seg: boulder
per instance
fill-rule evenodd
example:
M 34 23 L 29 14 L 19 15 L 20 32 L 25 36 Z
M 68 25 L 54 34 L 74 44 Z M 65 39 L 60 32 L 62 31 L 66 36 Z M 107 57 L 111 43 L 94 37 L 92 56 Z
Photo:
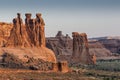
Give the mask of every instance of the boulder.
M 65 73 L 69 71 L 68 65 L 67 61 L 60 61 L 56 63 L 52 63 L 52 67 L 53 65 L 52 69 L 53 71 L 58 72 L 58 71 L 61 72 Z

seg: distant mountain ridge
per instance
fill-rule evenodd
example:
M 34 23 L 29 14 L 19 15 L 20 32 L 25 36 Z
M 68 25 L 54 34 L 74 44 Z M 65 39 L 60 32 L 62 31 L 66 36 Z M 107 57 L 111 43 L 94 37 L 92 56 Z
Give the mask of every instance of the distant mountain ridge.
M 120 36 L 106 36 L 104 37 L 99 37 L 89 38 L 89 41 L 93 40 L 97 40 L 108 39 L 120 39 Z

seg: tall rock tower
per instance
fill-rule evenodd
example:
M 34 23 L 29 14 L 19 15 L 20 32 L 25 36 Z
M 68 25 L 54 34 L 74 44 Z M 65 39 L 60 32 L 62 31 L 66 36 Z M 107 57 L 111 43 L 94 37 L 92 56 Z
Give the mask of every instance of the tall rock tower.
M 78 32 L 74 32 L 72 33 L 73 39 L 73 48 L 72 61 L 73 63 L 77 63 L 90 64 L 94 64 L 94 62 L 92 58 L 92 57 L 89 52 L 88 41 L 86 33 L 83 33 L 79 34 Z
M 6 45 L 5 43 L 5 47 L 6 47 L 4 51 L 8 52 L 8 53 L 10 52 L 16 55 L 16 54 L 19 55 L 20 53 L 20 58 L 22 54 L 24 59 L 24 55 L 31 56 L 35 58 L 37 58 L 41 59 L 45 61 L 54 62 L 56 62 L 56 58 L 55 55 L 52 50 L 48 49 L 46 46 L 45 37 L 45 33 L 44 28 L 45 24 L 43 18 L 41 16 L 42 14 L 41 13 L 37 13 L 35 19 L 31 19 L 31 13 L 26 13 L 25 16 L 26 16 L 25 20 L 25 24 L 24 25 L 20 14 L 21 13 L 17 13 L 17 18 L 14 18 L 13 21 L 13 27 L 10 33 L 10 37 L 9 35 Z M 9 51 L 8 49 L 9 47 Z M 16 51 L 17 50 L 19 51 Z
M 17 18 L 14 18 L 13 21 L 13 27 L 10 33 L 10 35 L 8 39 L 8 41 L 6 45 L 8 47 L 30 47 L 31 45 L 29 39 L 29 37 L 26 31 L 27 27 L 26 29 L 26 26 L 23 25 L 23 21 L 22 21 L 20 13 L 17 13 Z
M 31 19 L 31 15 L 30 13 L 26 13 L 25 15 L 26 17 L 25 21 L 25 25 L 24 25 L 22 20 L 20 16 L 20 13 L 18 13 L 17 16 L 17 18 L 14 18 L 13 21 L 13 25 L 14 25 L 11 31 L 10 36 L 6 45 L 8 47 L 39 47 L 43 46 L 44 47 L 46 46 L 45 37 L 44 27 L 45 25 L 43 18 L 41 16 L 42 14 L 41 13 L 37 13 L 36 16 L 36 18 L 35 19 Z

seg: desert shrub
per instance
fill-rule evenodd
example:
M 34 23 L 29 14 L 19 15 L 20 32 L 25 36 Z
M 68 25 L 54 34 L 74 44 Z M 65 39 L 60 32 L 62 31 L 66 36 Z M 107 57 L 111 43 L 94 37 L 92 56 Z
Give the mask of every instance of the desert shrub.
M 109 59 L 111 60 L 101 60 L 97 61 L 97 64 L 95 65 L 88 65 L 88 68 L 91 69 L 91 68 L 99 70 L 112 71 L 120 71 L 120 60 L 115 60 Z

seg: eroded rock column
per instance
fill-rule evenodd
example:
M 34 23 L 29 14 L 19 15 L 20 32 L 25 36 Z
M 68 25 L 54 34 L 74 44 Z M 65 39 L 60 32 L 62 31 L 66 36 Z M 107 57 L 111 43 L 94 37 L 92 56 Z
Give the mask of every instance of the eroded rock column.
M 72 33 L 73 39 L 73 48 L 72 61 L 73 63 L 77 63 L 90 64 L 94 64 L 94 63 L 91 56 L 89 52 L 88 41 L 86 33 L 83 33 L 79 34 L 78 32 L 74 32 Z
M 17 13 L 17 18 L 14 18 L 13 21 L 13 27 L 10 33 L 10 38 L 9 36 L 8 41 L 6 45 L 4 46 L 11 47 L 30 47 L 30 42 L 29 44 L 28 36 L 26 31 L 26 27 L 27 26 L 23 25 L 23 21 L 22 21 L 20 13 Z
M 35 44 L 37 45 L 46 47 L 44 46 L 46 46 L 45 37 L 44 27 L 45 25 L 43 18 L 41 16 L 42 14 L 41 13 L 37 13 L 36 16 L 36 20 L 35 18 L 36 22 L 35 20 L 36 29 L 35 27 L 36 35 L 37 35 L 36 40 L 40 41 L 38 42 L 40 43 Z
M 31 18 L 32 14 L 30 13 L 26 13 L 25 15 L 26 17 L 25 22 L 26 26 L 29 26 L 29 21 Z

